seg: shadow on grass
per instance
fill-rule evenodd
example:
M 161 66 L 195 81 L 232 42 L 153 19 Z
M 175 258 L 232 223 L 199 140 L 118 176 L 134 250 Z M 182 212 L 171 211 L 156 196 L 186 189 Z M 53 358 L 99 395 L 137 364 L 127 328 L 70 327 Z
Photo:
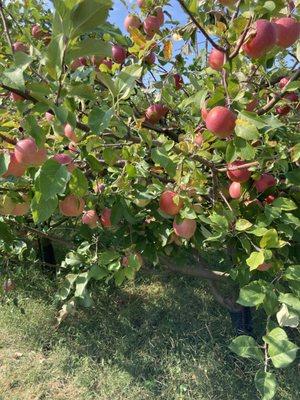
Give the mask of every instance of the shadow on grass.
M 89 367 L 99 374 L 105 370 L 107 375 L 111 370 L 116 376 L 107 376 L 112 382 L 119 373 L 125 373 L 130 377 L 126 391 L 120 398 L 137 400 L 152 399 L 236 400 L 237 399 L 254 400 L 258 398 L 251 378 L 258 367 L 251 361 L 245 362 L 234 357 L 228 350 L 228 345 L 233 335 L 230 319 L 226 311 L 220 308 L 205 289 L 204 284 L 195 279 L 179 277 L 158 271 L 152 274 L 145 272 L 134 283 L 130 283 L 119 289 L 111 287 L 106 289 L 97 288 L 94 296 L 95 304 L 91 310 L 82 310 L 74 317 L 69 317 L 57 331 L 52 330 L 54 313 L 52 284 L 37 275 L 36 281 L 23 279 L 22 303 L 25 308 L 25 316 L 19 317 L 13 324 L 18 322 L 24 339 L 41 348 L 46 356 L 59 347 L 68 350 L 61 369 L 65 376 L 75 373 L 82 368 L 83 360 L 88 360 Z M 36 311 L 26 311 L 26 300 L 30 307 L 31 299 L 41 299 L 43 312 L 39 315 Z M 95 395 L 99 395 L 98 380 L 94 378 L 85 379 L 85 384 Z M 285 392 L 285 399 L 293 399 L 297 392 L 296 377 L 295 372 L 295 388 L 293 376 L 291 382 L 291 397 Z M 143 390 L 143 394 L 133 394 L 133 388 L 137 386 Z M 103 400 L 109 397 L 95 397 Z

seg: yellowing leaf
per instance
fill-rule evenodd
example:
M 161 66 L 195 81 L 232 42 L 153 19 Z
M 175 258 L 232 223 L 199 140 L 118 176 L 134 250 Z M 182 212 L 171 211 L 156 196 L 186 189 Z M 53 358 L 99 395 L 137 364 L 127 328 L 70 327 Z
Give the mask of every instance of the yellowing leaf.
M 170 41 L 166 41 L 164 47 L 163 54 L 164 52 L 164 57 L 166 60 L 170 60 L 172 58 L 173 48 L 173 43 Z
M 139 29 L 135 28 L 134 28 L 130 30 L 130 35 L 133 42 L 141 47 L 143 47 L 146 45 L 147 41 L 147 40 L 143 34 L 141 33 Z

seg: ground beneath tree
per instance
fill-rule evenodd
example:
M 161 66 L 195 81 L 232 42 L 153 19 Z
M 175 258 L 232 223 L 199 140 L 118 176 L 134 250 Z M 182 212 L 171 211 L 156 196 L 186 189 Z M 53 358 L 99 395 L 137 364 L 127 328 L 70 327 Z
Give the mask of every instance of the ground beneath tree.
M 228 314 L 216 304 L 201 282 L 158 272 L 154 275 L 145 272 L 135 283 L 128 284 L 121 289 L 99 289 L 96 294 L 96 302 L 93 310 L 83 311 L 68 319 L 58 330 L 54 330 L 55 318 L 54 292 L 51 282 L 32 271 L 28 271 L 28 276 L 19 276 L 20 305 L 26 310 L 24 315 L 13 305 L 0 307 L 0 400 L 64 400 L 68 399 L 131 400 L 238 400 L 254 400 L 258 398 L 252 380 L 255 363 L 238 359 L 227 349 L 233 334 Z M 293 366 L 277 375 L 280 387 L 276 399 L 295 400 L 299 394 L 299 378 L 297 367 Z M 256 329 L 260 328 L 257 320 Z

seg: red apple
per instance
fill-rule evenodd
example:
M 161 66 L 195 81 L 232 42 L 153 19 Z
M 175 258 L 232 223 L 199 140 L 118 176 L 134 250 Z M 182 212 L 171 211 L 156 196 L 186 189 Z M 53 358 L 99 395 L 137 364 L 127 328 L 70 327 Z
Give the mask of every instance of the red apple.
M 297 93 L 293 92 L 288 92 L 290 93 L 286 93 L 284 96 L 284 99 L 286 99 L 290 101 L 291 102 L 298 102 L 298 97 Z
M 276 180 L 273 175 L 267 173 L 263 173 L 259 179 L 260 180 L 255 181 L 254 184 L 256 188 L 259 193 L 263 192 L 269 188 L 275 185 L 276 185 Z
M 272 266 L 272 263 L 263 263 L 257 267 L 257 270 L 260 271 L 265 271 L 269 270 Z
M 27 138 L 17 142 L 14 152 L 16 161 L 21 164 L 28 166 L 28 165 L 32 165 L 36 166 L 40 165 L 45 161 L 47 157 L 47 153 L 45 148 L 38 148 L 33 138 Z
M 251 175 L 251 172 L 247 169 L 249 168 L 234 169 L 234 167 L 240 166 L 246 163 L 244 162 L 246 161 L 236 161 L 228 164 L 227 169 L 227 175 L 231 181 L 236 182 L 244 182 L 248 181 Z
M 105 65 L 109 70 L 111 70 L 113 65 L 113 64 L 112 60 L 104 59 L 101 64 Z
M 229 187 L 229 194 L 231 198 L 236 199 L 240 198 L 242 193 L 242 188 L 240 183 L 238 182 L 232 182 Z
M 20 95 L 16 93 L 12 92 L 10 94 L 10 99 L 16 102 L 20 102 L 25 100 L 24 97 L 23 97 Z
M 214 48 L 213 48 L 208 58 L 208 63 L 211 68 L 215 70 L 221 70 L 225 62 L 225 53 Z
M 270 204 L 273 203 L 276 198 L 275 196 L 270 194 L 270 195 L 267 196 L 264 200 L 264 201 L 266 204 Z
M 151 38 L 153 37 L 155 33 L 159 32 L 160 28 L 161 25 L 160 20 L 157 16 L 149 15 L 144 21 L 143 26 L 145 33 Z
M 254 111 L 254 109 L 258 106 L 259 102 L 260 101 L 256 98 L 255 98 L 249 102 L 246 107 L 245 110 L 250 112 Z
M 112 48 L 112 57 L 113 61 L 119 64 L 123 64 L 125 61 L 127 54 L 127 52 L 125 48 L 119 45 L 113 45 Z
M 100 222 L 99 218 L 95 210 L 89 210 L 85 212 L 84 213 L 82 219 L 82 223 L 87 225 L 92 229 L 96 228 Z
M 179 212 L 183 206 L 183 202 L 179 197 L 177 205 L 174 201 L 174 197 L 179 195 L 176 193 L 172 191 L 168 190 L 164 192 L 163 192 L 160 198 L 160 203 L 159 201 L 160 208 L 163 212 L 169 215 L 173 216 L 179 213 Z
M 159 122 L 163 117 L 165 117 L 168 111 L 168 108 L 165 106 L 161 104 L 156 104 L 149 106 L 145 113 L 146 120 L 147 120 L 151 123 L 155 124 Z
M 300 24 L 295 18 L 289 17 L 284 17 L 278 19 L 274 21 L 274 26 L 276 27 L 277 33 L 277 45 L 283 48 L 287 48 L 291 46 L 299 39 L 300 33 Z
M 279 82 L 279 88 L 281 88 L 281 89 L 288 84 L 288 83 L 290 79 L 287 77 L 283 77 Z
M 207 129 L 213 133 L 220 138 L 225 138 L 229 136 L 233 133 L 235 127 L 236 119 L 236 115 L 232 111 L 225 107 L 217 106 L 210 110 L 207 116 L 205 121 Z
M 82 214 L 85 204 L 84 200 L 80 197 L 73 195 L 69 195 L 65 197 L 65 199 L 60 201 L 59 203 L 59 207 L 61 214 L 67 216 L 72 217 L 76 217 Z
M 24 175 L 26 170 L 26 165 L 23 164 L 18 162 L 17 160 L 14 152 L 11 152 L 10 155 L 10 160 L 7 171 L 2 175 L 5 178 L 11 176 L 16 177 L 20 177 Z
M 52 123 L 53 119 L 54 121 L 55 116 L 52 114 L 48 112 L 46 112 L 45 115 L 45 119 L 46 119 L 48 123 Z
M 162 8 L 163 7 L 157 7 L 154 9 L 154 13 L 158 20 L 160 24 L 161 27 L 164 23 L 164 14 Z
M 181 89 L 183 84 L 183 80 L 180 74 L 175 74 L 173 75 L 175 87 L 176 90 L 180 90 Z
M 140 19 L 137 16 L 133 15 L 129 15 L 125 18 L 124 22 L 124 26 L 127 31 L 130 32 L 132 29 L 137 28 L 137 29 L 140 28 L 141 24 L 142 24 Z
M 190 239 L 194 234 L 196 230 L 197 224 L 195 220 L 189 219 L 183 219 L 181 222 L 177 223 L 175 219 L 173 222 L 173 226 L 175 234 L 180 237 L 187 239 Z
M 57 161 L 59 164 L 66 165 L 67 167 L 67 169 L 71 174 L 73 171 L 76 167 L 74 163 L 73 164 L 73 160 L 68 154 L 64 154 L 63 153 L 59 154 L 55 154 L 53 157 L 53 160 Z
M 82 66 L 86 66 L 87 64 L 87 59 L 84 57 L 80 57 L 76 59 L 71 63 L 70 67 L 72 71 L 74 71 L 78 68 Z
M 13 42 L 12 48 L 13 46 L 13 51 L 15 52 L 19 52 L 19 51 L 21 52 L 28 53 L 28 49 L 27 45 L 23 44 L 25 43 L 19 42 L 15 42 L 14 44 Z
M 78 138 L 75 133 L 74 130 L 71 125 L 67 123 L 64 128 L 64 135 L 71 141 L 75 143 L 78 141 Z
M 284 106 L 276 106 L 275 109 L 276 114 L 280 115 L 281 116 L 287 115 L 291 109 L 290 106 L 286 105 Z
M 40 26 L 41 25 L 36 24 L 32 26 L 31 33 L 34 38 L 39 39 L 40 39 L 44 34 Z
M 264 55 L 276 44 L 276 40 L 277 36 L 276 31 L 277 31 L 273 24 L 267 20 L 263 19 L 258 19 L 254 24 L 251 32 L 250 30 L 250 35 L 243 47 L 244 52 L 251 58 L 258 58 Z
M 106 228 L 108 228 L 112 226 L 111 221 L 111 209 L 107 208 L 104 208 L 102 211 L 100 218 L 102 226 Z
M 203 137 L 201 133 L 199 133 L 195 135 L 194 140 L 194 144 L 200 147 L 202 144 L 204 139 L 203 138 Z

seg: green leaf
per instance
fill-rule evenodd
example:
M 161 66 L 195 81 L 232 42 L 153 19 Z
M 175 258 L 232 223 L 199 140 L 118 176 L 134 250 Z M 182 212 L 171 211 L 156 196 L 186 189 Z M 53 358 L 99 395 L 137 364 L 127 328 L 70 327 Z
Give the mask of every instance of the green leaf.
M 268 353 L 272 361 L 275 368 L 284 368 L 286 367 L 295 360 L 298 348 L 295 344 L 289 341 L 287 336 L 284 330 L 280 328 L 275 328 L 262 338 L 268 345 Z
M 0 176 L 1 176 L 7 171 L 10 161 L 10 155 L 7 153 L 1 153 L 0 156 Z
M 84 297 L 85 293 L 86 287 L 89 281 L 89 276 L 88 272 L 85 272 L 78 275 L 75 282 L 75 294 L 74 292 L 75 297 Z
M 66 58 L 69 62 L 79 57 L 90 56 L 94 55 L 100 57 L 106 58 L 107 57 L 111 58 L 112 54 L 112 45 L 102 40 L 93 38 L 86 38 L 81 41 L 76 43 L 69 47 Z
M 249 120 L 245 119 L 239 119 L 238 117 L 236 124 L 235 131 L 236 135 L 246 140 L 254 140 L 259 138 L 259 133 L 255 125 L 252 124 Z
M 114 107 L 113 107 L 106 111 L 103 111 L 100 107 L 96 107 L 91 110 L 91 111 L 89 115 L 88 124 L 94 133 L 98 134 L 101 133 L 108 128 L 111 119 L 114 113 Z
M 277 387 L 275 376 L 273 373 L 262 371 L 264 370 L 258 370 L 256 374 L 254 379 L 256 388 L 259 392 L 262 397 L 262 400 L 272 400 L 276 393 L 276 385 Z
M 293 280 L 300 281 L 300 265 L 293 265 L 289 267 L 288 267 L 285 272 L 284 275 L 285 279 L 289 280 Z
M 89 273 L 89 277 L 94 279 L 96 280 L 100 280 L 104 278 L 108 275 L 108 271 L 106 269 L 102 268 L 101 267 L 97 265 L 93 265 Z
M 263 251 L 255 252 L 252 252 L 248 259 L 247 257 L 246 264 L 250 267 L 250 271 L 251 271 L 258 268 L 264 261 L 264 253 Z
M 89 185 L 87 179 L 83 173 L 79 168 L 75 168 L 73 172 L 72 173 L 69 183 L 69 188 L 72 194 L 76 195 L 77 196 L 82 197 L 87 193 Z
M 261 350 L 258 346 L 256 342 L 252 337 L 244 335 L 241 335 L 233 340 L 229 346 L 230 350 L 237 354 L 239 356 L 245 358 L 253 358 L 258 360 L 261 361 L 263 360 L 263 354 Z
M 106 266 L 107 265 L 113 261 L 119 258 L 119 253 L 115 251 L 106 251 L 100 254 L 100 265 Z
M 272 204 L 272 206 L 279 208 L 284 211 L 292 211 L 297 209 L 297 205 L 290 199 L 285 198 L 281 197 L 278 197 Z
M 65 47 L 65 37 L 61 34 L 56 36 L 52 36 L 51 42 L 48 46 L 46 56 L 46 65 L 47 71 L 51 77 L 52 79 L 56 80 L 61 72 L 61 68 L 63 60 L 63 56 Z
M 124 269 L 121 269 L 114 273 L 115 284 L 118 286 L 122 286 L 120 285 L 124 282 L 126 275 L 125 277 L 125 273 Z
M 172 178 L 175 176 L 176 172 L 176 164 L 170 159 L 168 154 L 166 150 L 164 148 L 160 147 L 161 148 L 153 148 L 151 152 L 151 157 L 154 162 L 164 168 L 170 177 Z
M 289 307 L 300 315 L 300 299 L 292 294 L 290 293 L 280 293 L 279 297 L 279 301 L 289 306 Z
M 50 218 L 55 211 L 58 205 L 58 200 L 56 195 L 52 197 L 47 197 L 45 198 L 41 192 L 36 191 L 31 203 L 31 207 L 32 211 L 33 219 L 35 223 L 40 223 L 45 221 Z
M 245 219 L 239 219 L 236 221 L 235 228 L 236 230 L 240 231 L 244 231 L 248 229 L 252 226 L 252 223 L 249 221 Z
M 90 85 L 84 84 L 81 84 L 77 85 L 73 85 L 68 87 L 68 96 L 71 97 L 78 97 L 84 99 L 90 100 L 94 100 L 96 99 L 96 95 L 94 91 Z
M 0 240 L 3 240 L 4 242 L 11 243 L 14 239 L 14 237 L 10 231 L 8 225 L 5 223 L 1 221 L 0 222 Z
M 133 88 L 135 87 L 137 79 L 139 79 L 141 76 L 143 69 L 140 65 L 136 64 L 133 64 L 126 67 L 122 68 L 122 70 L 115 81 L 115 87 L 117 91 L 119 100 L 128 98 Z
M 294 185 L 300 186 L 300 168 L 299 168 L 297 169 L 296 169 L 287 173 L 286 174 L 286 178 L 288 183 Z
M 237 137 L 234 139 L 234 143 L 236 151 L 240 157 L 244 160 L 253 160 L 255 157 L 256 152 L 255 148 L 250 145 L 247 141 L 239 137 Z
M 263 305 L 265 311 L 267 315 L 273 315 L 278 309 L 279 304 L 277 295 L 276 294 L 273 290 L 267 290 L 266 292 L 266 296 L 264 300 Z
M 30 115 L 28 115 L 25 120 L 25 122 L 24 126 L 26 131 L 34 138 L 36 143 L 38 147 L 42 147 L 43 143 L 44 145 L 45 136 L 42 129 L 38 124 L 34 116 Z
M 95 29 L 101 25 L 105 22 L 108 16 L 108 12 L 112 4 L 111 0 L 83 0 L 78 4 L 72 9 L 70 18 L 72 25 L 70 38 L 73 39 L 83 34 L 91 31 Z
M 241 288 L 239 296 L 237 303 L 241 304 L 241 305 L 250 307 L 257 306 L 263 303 L 264 300 L 266 295 L 265 285 L 260 281 L 255 281 L 251 282 L 247 285 L 242 288 Z
M 43 165 L 41 169 L 38 177 L 35 184 L 37 191 L 41 192 L 44 199 L 45 200 L 52 198 L 56 195 L 64 193 L 66 186 L 67 182 L 69 181 L 70 175 L 67 170 L 66 166 L 60 164 L 53 160 L 49 159 Z
M 279 245 L 278 234 L 276 230 L 274 229 L 269 229 L 263 236 L 261 240 L 260 241 L 260 247 L 265 248 L 277 248 Z
M 285 326 L 293 328 L 296 328 L 299 324 L 299 316 L 291 311 L 290 311 L 286 305 L 287 304 L 282 304 L 282 306 L 276 315 L 278 323 L 281 327 Z

